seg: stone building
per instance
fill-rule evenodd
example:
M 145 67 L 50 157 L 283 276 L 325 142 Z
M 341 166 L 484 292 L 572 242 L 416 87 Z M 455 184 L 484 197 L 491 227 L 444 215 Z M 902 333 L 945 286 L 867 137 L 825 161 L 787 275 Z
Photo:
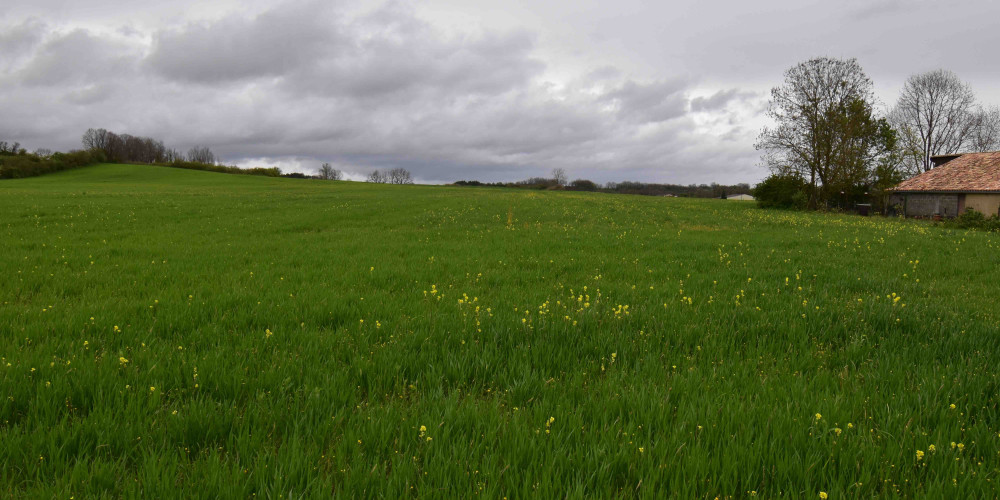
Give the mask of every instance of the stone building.
M 958 154 L 935 156 L 931 158 L 935 168 L 904 181 L 895 187 L 889 201 L 890 205 L 901 207 L 901 213 L 909 217 L 954 217 L 970 209 L 974 209 L 987 216 L 1000 215 L 1000 152 Z

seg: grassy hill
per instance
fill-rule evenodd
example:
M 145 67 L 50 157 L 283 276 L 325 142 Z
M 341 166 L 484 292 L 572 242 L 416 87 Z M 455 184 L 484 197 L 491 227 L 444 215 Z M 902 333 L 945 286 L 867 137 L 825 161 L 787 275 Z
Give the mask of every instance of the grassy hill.
M 1000 312 L 996 309 L 1000 237 L 990 233 L 957 232 L 906 221 L 759 210 L 746 203 L 560 192 L 383 185 L 238 176 L 155 167 L 101 165 L 31 179 L 0 181 L 0 492 L 13 497 L 403 497 L 777 497 L 994 497 L 1000 469 Z

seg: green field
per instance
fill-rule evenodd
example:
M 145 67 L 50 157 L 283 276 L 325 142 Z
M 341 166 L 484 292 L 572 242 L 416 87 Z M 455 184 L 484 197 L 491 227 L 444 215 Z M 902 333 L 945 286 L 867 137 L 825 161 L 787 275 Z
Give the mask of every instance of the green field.
M 922 497 L 995 498 L 1000 477 L 1000 235 L 940 229 L 920 222 L 761 210 L 741 202 L 562 192 L 388 185 L 239 176 L 156 167 L 101 165 L 31 179 L 0 181 L 0 463 L 0 496 L 40 498 L 179 498 L 468 497 L 818 498 Z

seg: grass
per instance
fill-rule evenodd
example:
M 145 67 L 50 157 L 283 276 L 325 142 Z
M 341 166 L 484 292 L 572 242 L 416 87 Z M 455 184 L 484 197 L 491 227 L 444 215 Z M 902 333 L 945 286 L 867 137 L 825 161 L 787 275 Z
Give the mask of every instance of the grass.
M 920 497 L 995 498 L 1000 470 L 1000 343 L 996 277 L 1000 275 L 1000 235 L 940 229 L 906 221 L 760 210 L 746 203 L 578 193 L 365 184 L 251 177 L 153 167 L 102 165 L 35 178 L 0 182 L 0 463 L 0 492 L 11 497 L 133 498 L 467 497 L 820 498 Z

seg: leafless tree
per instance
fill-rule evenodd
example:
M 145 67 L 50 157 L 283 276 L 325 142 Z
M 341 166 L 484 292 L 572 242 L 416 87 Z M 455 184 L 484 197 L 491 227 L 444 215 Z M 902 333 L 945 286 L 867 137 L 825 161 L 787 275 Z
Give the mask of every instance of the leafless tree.
M 567 175 L 564 169 L 560 168 L 554 168 L 551 173 L 552 177 L 555 181 L 558 186 L 564 186 L 567 182 Z
M 388 179 L 387 175 L 379 170 L 377 169 L 370 173 L 366 181 L 372 183 L 387 183 Z
M 90 150 L 98 150 L 103 151 L 110 159 L 110 143 L 114 134 L 103 128 L 96 129 L 90 128 L 84 134 L 82 138 L 82 142 L 85 149 Z
M 188 151 L 188 161 L 209 164 L 214 164 L 216 160 L 214 153 L 207 147 L 195 146 Z
M 39 148 L 34 151 L 34 155 L 44 158 L 46 158 L 52 155 L 52 150 L 47 148 Z
M 333 168 L 329 163 L 323 163 L 319 170 L 318 177 L 325 180 L 343 180 L 343 174 L 341 170 Z
M 320 168 L 318 172 L 318 178 L 325 180 L 332 180 L 334 170 L 332 166 L 328 163 L 323 163 Z
M 177 162 L 181 162 L 185 160 L 184 155 L 180 151 L 170 148 L 172 149 L 166 149 L 164 153 L 164 161 L 168 163 Z
M 1000 149 L 1000 108 L 993 106 L 988 108 L 977 110 L 975 118 L 976 122 L 976 126 L 970 141 L 970 145 L 969 149 L 974 152 L 982 152 L 995 151 Z
M 413 184 L 412 176 L 411 176 L 410 172 L 405 169 L 401 168 L 393 168 L 388 173 L 388 179 L 389 183 L 394 184 Z
M 0 141 L 0 153 L 7 155 L 15 155 L 21 152 L 20 142 L 15 142 L 12 144 L 10 144 L 5 141 Z
M 90 128 L 83 134 L 82 141 L 84 148 L 91 151 L 102 151 L 108 161 L 117 162 L 155 163 L 171 161 L 175 151 L 169 151 L 162 142 L 148 137 L 133 136 L 128 134 L 116 134 L 105 129 L 96 129 Z
M 899 99 L 890 114 L 890 118 L 897 130 L 901 130 L 900 137 L 911 142 L 904 146 L 907 150 L 920 152 L 912 160 L 925 172 L 933 167 L 930 156 L 962 152 L 972 144 L 977 127 L 976 98 L 969 85 L 961 81 L 952 71 L 938 70 L 930 72 L 911 76 L 905 83 Z

